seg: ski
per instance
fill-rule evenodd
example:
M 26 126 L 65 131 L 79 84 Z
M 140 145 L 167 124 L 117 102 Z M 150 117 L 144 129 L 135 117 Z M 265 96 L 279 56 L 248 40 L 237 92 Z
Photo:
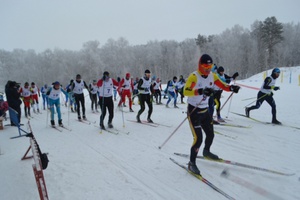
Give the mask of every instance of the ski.
M 190 171 L 187 166 L 181 164 L 174 160 L 175 159 L 170 158 L 170 160 L 180 167 L 184 169 L 192 175 L 210 187 L 214 190 L 216 191 L 227 198 L 228 199 L 234 200 L 236 198 L 234 198 L 229 195 L 213 184 L 206 179 L 201 175 L 196 174 Z
M 292 128 L 299 130 L 300 130 L 300 127 L 292 126 L 293 125 L 281 124 L 274 124 L 270 122 L 264 122 L 260 120 L 250 117 L 247 117 L 246 115 L 238 113 L 232 112 L 231 113 L 244 117 L 245 117 L 254 121 L 257 122 L 268 125 L 272 125 L 276 126 L 275 125 L 287 127 Z
M 229 171 L 225 169 L 221 174 L 221 177 L 225 178 L 231 181 L 248 189 L 251 190 L 256 193 L 262 196 L 272 200 L 282 200 L 284 199 L 280 197 L 275 194 L 272 193 L 268 191 L 263 188 L 256 185 L 252 183 L 237 176 L 235 176 L 228 172 Z
M 125 131 L 114 128 L 112 129 L 120 133 L 122 133 L 128 135 L 129 135 L 130 132 L 129 131 Z
M 173 127 L 171 125 L 167 125 L 154 122 L 152 124 L 159 126 L 162 126 L 170 128 Z M 144 120 L 142 120 L 142 123 L 150 123 L 148 121 Z
M 127 121 L 133 122 L 143 125 L 145 125 L 153 127 L 157 127 L 159 126 L 153 123 L 145 122 L 147 123 L 141 123 L 134 120 L 128 120 L 127 118 Z
M 230 112 L 232 113 L 239 116 L 245 117 L 254 121 L 257 122 L 261 123 L 266 124 L 266 123 L 257 119 L 251 117 L 247 117 L 246 115 L 234 112 Z
M 246 168 L 255 170 L 267 172 L 280 175 L 287 176 L 291 176 L 295 174 L 296 173 L 286 173 L 273 170 L 250 165 L 242 163 L 236 162 L 229 160 L 220 159 L 218 160 L 213 160 L 206 158 L 202 156 L 197 156 L 197 158 L 211 161 L 221 163 L 237 166 Z M 189 155 L 188 154 L 176 153 L 174 153 L 175 155 L 183 157 L 187 157 L 188 159 Z
M 101 129 L 101 127 L 99 133 L 100 134 L 104 133 L 102 132 L 104 131 L 117 135 L 121 132 L 120 131 L 114 128 Z M 99 128 L 99 126 L 93 125 L 98 128 Z M 129 132 L 128 133 L 129 135 Z
M 100 134 L 104 133 L 102 132 L 105 131 L 112 134 L 118 135 L 120 133 L 118 131 L 111 129 L 101 129 L 99 133 Z
M 219 123 L 221 124 L 216 124 L 214 125 L 221 126 L 235 127 L 238 128 L 252 128 L 250 126 L 246 126 L 233 124 L 225 123 Z
M 236 139 L 238 137 L 234 137 L 224 134 L 221 133 L 221 132 L 214 130 L 214 133 L 217 134 L 227 137 L 232 139 Z
M 50 125 L 50 127 L 60 132 L 63 132 L 63 130 L 55 126 Z
M 71 131 L 73 130 L 65 126 L 58 126 L 61 128 L 65 129 L 69 131 Z
M 90 121 L 79 119 L 81 120 L 77 119 L 77 121 L 82 122 L 82 123 L 90 125 L 92 123 Z

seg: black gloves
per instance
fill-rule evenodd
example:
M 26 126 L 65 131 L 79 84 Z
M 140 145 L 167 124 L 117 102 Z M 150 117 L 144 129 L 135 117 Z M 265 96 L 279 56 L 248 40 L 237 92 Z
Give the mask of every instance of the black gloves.
M 202 94 L 206 96 L 211 96 L 209 95 L 213 94 L 214 91 L 213 88 L 211 88 L 205 87 L 207 88 L 202 89 L 204 88 L 198 89 L 198 94 L 202 95 L 200 94 Z
M 239 73 L 237 72 L 235 72 L 232 77 L 235 81 L 236 77 L 240 76 L 239 75 Z
M 240 88 L 240 87 L 235 85 L 231 85 L 230 87 L 230 91 L 235 92 L 233 93 L 238 93 L 238 92 Z
M 274 91 L 276 91 L 280 89 L 280 87 L 276 86 L 272 89 L 274 89 Z

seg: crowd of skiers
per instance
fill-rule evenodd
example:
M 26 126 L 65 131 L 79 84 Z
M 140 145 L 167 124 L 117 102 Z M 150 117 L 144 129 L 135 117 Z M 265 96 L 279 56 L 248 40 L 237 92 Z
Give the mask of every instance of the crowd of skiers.
M 161 79 L 151 75 L 150 70 L 146 69 L 142 77 L 138 77 L 134 80 L 129 72 L 122 78 L 118 77 L 117 79 L 111 78 L 108 71 L 103 72 L 102 77 L 98 80 L 92 80 L 89 85 L 83 80 L 80 74 L 76 74 L 75 80 L 72 79 L 67 86 L 63 88 L 60 82 L 56 81 L 49 86 L 46 84 L 39 88 L 34 82 L 21 84 L 14 81 L 8 81 L 5 88 L 7 103 L 4 103 L 3 93 L 0 97 L 0 117 L 5 116 L 8 106 L 17 112 L 19 123 L 21 122 L 21 104 L 24 103 L 24 109 L 25 117 L 31 117 L 31 107 L 34 113 L 40 113 L 39 97 L 42 95 L 42 106 L 43 110 L 50 110 L 51 114 L 50 120 L 51 126 L 55 126 L 54 112 L 57 112 L 58 122 L 58 126 L 63 126 L 60 108 L 61 104 L 60 99 L 62 92 L 64 99 L 63 104 L 69 107 L 72 112 L 76 112 L 78 120 L 87 120 L 86 113 L 84 88 L 88 91 L 91 102 L 91 111 L 98 114 L 100 106 L 101 113 L 99 123 L 101 129 L 106 129 L 104 121 L 107 111 L 108 115 L 107 128 L 113 128 L 114 108 L 114 101 L 117 101 L 117 93 L 120 98 L 117 104 L 118 109 L 122 111 L 126 105 L 127 99 L 129 112 L 134 112 L 132 107 L 135 97 L 138 97 L 138 102 L 140 108 L 136 116 L 137 122 L 142 123 L 140 116 L 145 110 L 146 103 L 148 107 L 147 123 L 153 123 L 151 117 L 153 110 L 153 101 L 157 104 L 162 104 L 162 96 L 167 99 L 165 107 L 170 109 L 170 103 L 173 99 L 173 104 L 174 108 L 178 108 L 177 98 L 180 94 L 180 103 L 185 104 L 184 97 L 187 96 L 187 116 L 194 139 L 190 152 L 190 161 L 188 167 L 193 173 L 200 174 L 195 161 L 203 139 L 202 132 L 203 130 L 206 136 L 203 151 L 203 156 L 212 159 L 220 159 L 217 155 L 211 152 L 210 148 L 213 142 L 214 134 L 213 123 L 214 125 L 225 121 L 221 116 L 221 103 L 220 99 L 223 91 L 235 93 L 239 92 L 240 87 L 235 84 L 235 80 L 239 75 L 238 71 L 231 76 L 225 74 L 224 67 L 215 65 L 212 58 L 208 54 L 204 54 L 199 58 L 198 68 L 185 79 L 181 74 L 178 81 L 177 75 L 168 81 L 164 90 L 162 87 Z M 258 92 L 256 105 L 245 108 L 245 115 L 250 118 L 250 111 L 258 109 L 265 100 L 268 102 L 272 109 L 272 123 L 277 124 L 282 124 L 277 120 L 276 113 L 276 106 L 273 96 L 273 91 L 281 89 L 275 84 L 280 72 L 279 68 L 275 68 L 270 76 L 266 78 L 259 92 Z M 216 108 L 216 120 L 213 119 L 213 113 Z M 15 124 L 11 120 L 11 126 Z

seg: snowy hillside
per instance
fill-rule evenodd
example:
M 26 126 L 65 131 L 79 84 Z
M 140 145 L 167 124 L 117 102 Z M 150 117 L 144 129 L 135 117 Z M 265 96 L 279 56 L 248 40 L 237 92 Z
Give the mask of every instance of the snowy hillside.
M 187 164 L 188 158 L 174 156 L 174 152 L 189 154 L 193 138 L 187 120 L 161 149 L 157 149 L 185 118 L 186 104 L 178 104 L 179 109 L 154 104 L 153 121 L 162 124 L 157 127 L 139 124 L 128 120 L 134 120 L 138 110 L 137 98 L 133 107 L 134 113 L 117 111 L 115 101 L 115 114 L 113 122 L 114 126 L 122 132 L 117 135 L 103 131 L 100 135 L 99 122 L 100 114 L 91 113 L 90 100 L 86 98 L 86 113 L 89 120 L 96 123 L 86 124 L 76 121 L 77 115 L 68 111 L 67 107 L 62 106 L 63 123 L 73 131 L 64 130 L 60 132 L 50 127 L 46 110 L 41 114 L 34 114 L 30 122 L 33 132 L 43 152 L 47 152 L 50 161 L 48 167 L 44 172 L 49 198 L 53 200 L 96 200 L 100 199 L 111 200 L 162 200 L 169 199 L 176 200 L 195 199 L 220 200 L 226 198 L 173 163 L 169 158 L 173 158 L 181 164 Z M 285 176 L 267 172 L 203 160 L 196 160 L 202 176 L 228 194 L 236 199 L 282 199 L 295 200 L 300 199 L 300 162 L 299 158 L 300 146 L 300 130 L 288 126 L 300 127 L 299 118 L 300 109 L 299 105 L 300 91 L 299 83 L 300 67 L 296 67 L 291 70 L 282 68 L 283 77 L 276 80 L 281 89 L 273 93 L 277 106 L 278 118 L 285 126 L 260 123 L 232 113 L 233 112 L 244 114 L 244 107 L 255 100 L 257 90 L 247 87 L 242 87 L 239 93 L 233 95 L 232 100 L 227 103 L 221 113 L 229 124 L 248 126 L 248 128 L 241 128 L 215 125 L 215 130 L 220 134 L 215 134 L 214 142 L 211 148 L 212 152 L 225 159 L 282 172 L 295 174 L 291 176 Z M 14 139 L 9 138 L 18 135 L 17 128 L 5 126 L 4 130 L 0 130 L 0 200 L 28 200 L 39 199 L 38 193 L 32 169 L 33 160 L 20 161 L 29 146 L 29 139 L 25 137 Z M 265 102 L 260 109 L 251 112 L 251 117 L 266 122 L 271 122 L 271 107 Z M 238 84 L 259 88 L 263 80 L 263 74 L 258 74 L 246 80 L 237 80 Z M 226 168 L 230 175 L 246 182 L 245 187 L 219 175 Z M 223 92 L 222 104 L 231 93 Z M 146 120 L 148 106 L 142 115 L 142 120 Z M 23 114 L 22 123 L 28 123 Z M 269 192 L 262 195 L 261 188 Z M 202 156 L 203 144 L 198 154 Z M 267 194 L 275 195 L 268 198 Z M 257 188 L 251 189 L 254 184 Z M 104 121 L 107 123 L 108 115 Z M 129 111 L 127 106 L 124 110 Z

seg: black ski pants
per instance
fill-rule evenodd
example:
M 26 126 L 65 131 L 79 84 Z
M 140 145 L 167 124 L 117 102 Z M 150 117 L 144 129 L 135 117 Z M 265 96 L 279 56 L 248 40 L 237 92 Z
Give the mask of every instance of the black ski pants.
M 103 122 L 106 115 L 106 109 L 108 110 L 109 114 L 109 116 L 108 123 L 112 123 L 112 122 L 114 115 L 114 108 L 113 97 L 111 96 L 109 97 L 99 97 L 99 104 L 101 109 L 100 124 L 100 125 L 104 125 L 104 123 Z
M 85 115 L 85 102 L 84 95 L 83 93 L 81 94 L 74 94 L 75 101 L 77 106 L 77 113 L 79 117 L 80 115 L 80 103 L 82 107 L 82 113 L 84 117 Z
M 140 108 L 140 110 L 138 112 L 138 117 L 140 117 L 140 115 L 144 112 L 145 108 L 145 102 L 147 103 L 149 110 L 148 109 L 148 114 L 147 119 L 151 119 L 150 118 L 153 110 L 152 99 L 150 95 L 151 94 L 139 94 Z
M 205 133 L 206 136 L 204 149 L 210 151 L 210 148 L 213 142 L 214 136 L 214 130 L 212 121 L 212 117 L 208 111 L 208 108 L 196 108 L 193 106 L 189 104 L 188 107 L 188 112 L 187 114 L 191 130 L 194 138 L 192 146 L 190 152 L 190 161 L 195 163 L 198 152 L 203 140 L 202 132 L 202 128 Z

